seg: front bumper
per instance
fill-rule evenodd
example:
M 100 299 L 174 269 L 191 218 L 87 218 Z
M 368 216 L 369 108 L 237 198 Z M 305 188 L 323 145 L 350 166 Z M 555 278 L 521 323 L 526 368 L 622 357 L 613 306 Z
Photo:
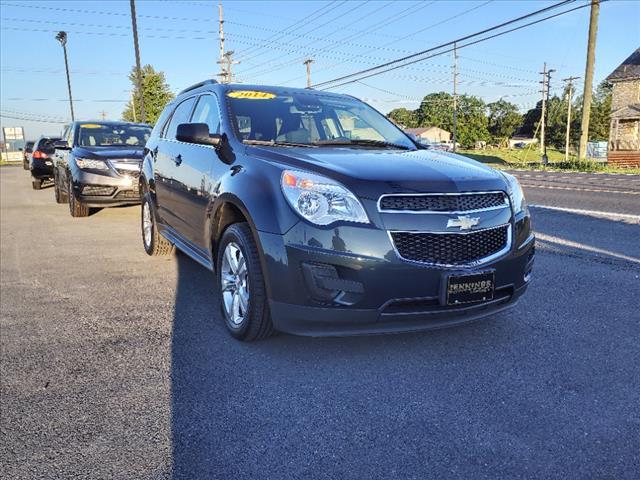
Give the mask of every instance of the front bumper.
M 133 172 L 128 175 L 116 175 L 111 173 L 105 174 L 96 173 L 78 169 L 74 172 L 73 179 L 73 185 L 74 193 L 79 201 L 90 207 L 103 207 L 125 205 L 139 204 L 141 200 L 139 185 L 139 174 Z
M 520 227 L 514 225 L 514 241 L 509 252 L 491 262 L 472 268 L 448 268 L 423 265 L 399 259 L 386 231 L 375 228 L 348 226 L 330 229 L 313 228 L 301 222 L 284 236 L 259 232 L 267 287 L 273 323 L 276 329 L 290 333 L 315 336 L 385 333 L 434 329 L 457 325 L 479 319 L 505 310 L 515 305 L 528 286 L 535 255 L 534 240 L 527 217 Z M 495 272 L 495 294 L 492 301 L 456 306 L 443 305 L 441 291 L 446 274 L 484 271 L 490 269 Z M 321 299 L 308 276 L 306 265 L 327 265 L 338 273 L 336 288 L 356 286 L 352 293 Z

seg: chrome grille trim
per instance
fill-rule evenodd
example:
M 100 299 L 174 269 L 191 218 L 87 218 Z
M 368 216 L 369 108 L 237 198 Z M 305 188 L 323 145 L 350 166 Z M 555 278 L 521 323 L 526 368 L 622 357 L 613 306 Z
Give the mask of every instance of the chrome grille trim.
M 384 194 L 380 196 L 377 202 L 377 209 L 379 213 L 412 214 L 444 214 L 448 215 L 455 214 L 466 214 L 496 210 L 510 207 L 509 196 L 503 191 L 496 191 L 468 192 L 438 193 L 434 192 L 428 193 L 402 193 Z M 500 205 L 478 209 L 466 210 L 450 210 L 445 211 L 435 210 L 419 210 L 397 209 L 386 209 L 382 208 L 382 199 L 388 197 L 414 197 L 437 196 L 455 196 L 478 195 L 494 195 L 499 194 L 503 196 L 504 203 Z

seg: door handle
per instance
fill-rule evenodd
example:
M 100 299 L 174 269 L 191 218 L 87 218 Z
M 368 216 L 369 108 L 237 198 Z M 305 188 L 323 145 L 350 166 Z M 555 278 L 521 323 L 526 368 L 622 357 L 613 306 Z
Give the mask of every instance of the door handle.
M 173 160 L 176 166 L 179 166 L 182 162 L 182 158 L 180 154 L 173 158 Z

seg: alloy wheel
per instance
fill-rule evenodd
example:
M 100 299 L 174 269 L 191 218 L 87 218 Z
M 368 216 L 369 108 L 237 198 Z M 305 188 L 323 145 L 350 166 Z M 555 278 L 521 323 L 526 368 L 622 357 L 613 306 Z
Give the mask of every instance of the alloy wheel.
M 248 315 L 249 297 L 249 290 L 248 271 L 245 257 L 239 245 L 231 241 L 225 248 L 222 260 L 222 266 L 220 274 L 220 285 L 225 312 L 233 327 L 239 327 Z
M 142 208 L 143 235 L 145 246 L 148 247 L 151 245 L 152 235 L 152 230 L 153 226 L 152 222 L 150 209 L 148 201 L 144 201 Z

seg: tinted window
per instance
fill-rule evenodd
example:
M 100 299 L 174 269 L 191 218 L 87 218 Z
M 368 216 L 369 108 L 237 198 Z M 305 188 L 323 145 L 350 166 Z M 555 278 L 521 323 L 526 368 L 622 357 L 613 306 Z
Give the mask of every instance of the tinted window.
M 200 97 L 191 120 L 192 123 L 205 123 L 208 125 L 210 134 L 220 133 L 220 115 L 218 103 L 216 97 L 212 95 L 204 95 Z
M 56 150 L 55 149 L 53 145 L 57 141 L 61 139 L 56 137 L 54 138 L 43 138 L 38 141 L 36 149 L 43 152 L 48 153 L 52 153 Z
M 78 145 L 83 146 L 115 146 L 144 147 L 150 135 L 151 129 L 149 126 L 126 124 L 113 124 L 85 123 L 79 125 L 78 134 Z
M 177 106 L 169 123 L 166 131 L 164 137 L 171 140 L 175 139 L 178 125 L 184 123 L 189 123 L 190 116 L 195 100 L 195 96 L 184 101 Z
M 381 114 L 363 102 L 347 96 L 325 95 L 303 91 L 279 92 L 244 90 L 233 90 L 226 94 L 237 136 L 243 141 L 252 141 L 280 143 L 300 143 L 319 146 L 344 145 L 352 145 L 356 148 L 369 145 L 392 145 L 408 149 L 415 149 L 414 145 L 400 130 Z

